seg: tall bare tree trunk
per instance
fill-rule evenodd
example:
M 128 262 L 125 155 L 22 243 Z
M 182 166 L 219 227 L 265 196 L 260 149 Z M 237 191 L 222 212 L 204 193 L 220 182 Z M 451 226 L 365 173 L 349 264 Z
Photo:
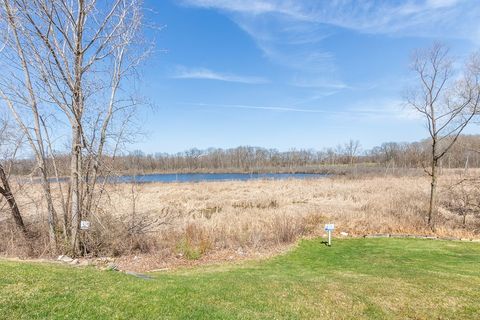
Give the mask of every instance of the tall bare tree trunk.
M 79 232 L 82 215 L 82 179 L 83 175 L 82 168 L 82 120 L 84 108 L 82 81 L 83 69 L 83 61 L 84 51 L 82 41 L 83 41 L 85 17 L 85 5 L 84 0 L 78 0 L 78 10 L 75 27 L 75 31 L 74 72 L 74 79 L 72 109 L 74 116 L 72 120 L 72 143 L 71 166 L 71 213 L 72 217 L 71 232 L 71 240 L 72 250 L 74 254 L 79 253 Z
M 0 163 L 0 179 L 4 187 L 0 186 L 0 194 L 5 198 L 8 203 L 14 220 L 16 225 L 26 238 L 28 237 L 28 232 L 15 199 L 15 198 L 11 190 L 9 182 L 3 167 Z
M 432 160 L 431 171 L 431 180 L 430 197 L 429 201 L 428 220 L 428 225 L 433 231 L 434 227 L 434 217 L 436 205 L 436 199 L 437 177 L 437 161 L 435 158 Z
M 437 153 L 437 140 L 438 138 L 436 132 L 437 132 L 436 128 L 437 124 L 436 121 L 432 121 L 431 125 L 433 134 L 432 136 L 431 163 L 431 173 L 430 171 L 431 181 L 430 196 L 429 203 L 428 218 L 427 222 L 429 227 L 434 231 L 434 212 L 436 208 L 436 197 L 437 175 L 437 166 L 438 162 Z M 430 112 L 434 119 L 435 111 L 432 104 L 430 104 Z
M 81 197 L 81 181 L 82 171 L 81 142 L 80 128 L 78 126 L 72 128 L 73 132 L 72 141 L 71 173 L 70 185 L 71 199 L 70 203 L 71 207 L 70 211 L 72 219 L 71 228 L 71 244 L 73 253 L 77 253 L 79 250 L 79 244 L 78 231 L 80 227 L 81 218 L 81 206 L 82 202 Z
M 47 202 L 48 221 L 49 235 L 51 250 L 55 252 L 57 251 L 57 236 L 56 232 L 57 220 L 57 214 L 54 205 L 49 181 L 47 173 L 45 168 L 41 167 L 42 176 L 41 183 L 45 198 Z
M 27 94 L 34 121 L 34 135 L 36 139 L 36 144 L 33 136 L 29 134 L 29 130 L 16 111 L 12 101 L 2 92 L 2 97 L 5 101 L 22 129 L 26 135 L 28 140 L 36 154 L 36 158 L 42 174 L 41 177 L 42 188 L 44 192 L 47 203 L 48 217 L 50 244 L 53 251 L 57 250 L 56 228 L 57 218 L 53 203 L 48 176 L 46 169 L 46 162 L 45 149 L 43 145 L 43 139 L 41 130 L 39 110 L 35 93 L 32 82 L 30 68 L 24 49 L 21 44 L 19 33 L 18 22 L 11 9 L 9 1 L 3 1 L 7 15 L 9 24 L 12 29 L 15 41 L 13 45 L 20 59 L 19 61 L 24 74 L 24 84 L 27 90 Z

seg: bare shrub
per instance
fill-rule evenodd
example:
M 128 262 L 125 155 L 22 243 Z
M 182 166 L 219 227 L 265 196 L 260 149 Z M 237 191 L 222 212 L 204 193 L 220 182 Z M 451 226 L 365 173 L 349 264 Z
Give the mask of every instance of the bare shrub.
M 15 226 L 10 219 L 6 219 L 0 222 L 0 250 L 3 254 L 11 256 L 28 257 L 32 256 L 33 254 L 30 247 L 23 236 L 18 230 Z
M 131 221 L 123 216 L 114 215 L 110 212 L 104 212 L 101 216 L 101 221 L 97 218 L 91 220 L 91 225 L 89 229 L 80 231 L 84 240 L 81 248 L 83 255 L 90 256 L 116 256 L 127 255 L 137 253 L 150 253 L 154 252 L 159 248 L 158 241 L 159 240 L 155 233 L 151 231 L 160 225 L 158 218 L 138 217 L 136 223 L 132 225 Z
M 24 258 L 42 257 L 50 255 L 49 236 L 46 228 L 46 222 L 39 220 L 26 220 L 26 224 L 28 227 L 28 237 L 24 237 L 21 231 L 20 231 L 15 227 L 15 223 L 9 218 L 0 221 L 0 254 L 7 256 L 12 256 Z
M 183 236 L 177 244 L 177 252 L 186 258 L 191 260 L 195 260 L 199 258 L 204 254 L 210 249 L 212 245 L 210 237 L 207 230 L 202 227 L 192 223 L 190 223 L 185 228 Z
M 303 217 L 302 221 L 304 233 L 308 235 L 318 235 L 319 231 L 323 231 L 323 225 L 328 222 L 328 221 L 324 215 L 319 213 L 314 213 Z
M 284 214 L 281 215 L 277 216 L 271 221 L 270 227 L 274 235 L 276 242 L 280 244 L 285 243 L 290 243 L 295 241 L 299 236 L 303 235 L 305 230 L 305 226 L 300 219 L 296 219 L 291 216 Z
M 479 233 L 478 222 L 480 215 L 480 187 L 476 179 L 467 179 L 469 178 L 458 181 L 452 181 L 453 184 L 444 188 L 442 200 L 440 203 L 441 207 L 441 212 L 447 212 L 456 215 L 455 220 L 459 220 L 463 228 L 469 229 Z

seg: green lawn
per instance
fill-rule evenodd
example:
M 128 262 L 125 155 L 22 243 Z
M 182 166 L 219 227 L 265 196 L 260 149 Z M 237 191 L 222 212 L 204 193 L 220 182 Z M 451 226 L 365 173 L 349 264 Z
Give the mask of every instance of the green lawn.
M 98 271 L 92 268 L 79 268 L 0 261 L 0 319 L 255 319 L 360 319 L 364 318 L 429 319 L 480 319 L 480 244 L 459 242 L 410 239 L 350 239 L 346 240 L 334 240 L 334 247 L 326 247 L 318 240 L 302 241 L 298 248 L 287 254 L 264 262 L 250 262 L 239 265 L 213 266 L 153 274 L 154 279 L 146 280 L 113 271 Z

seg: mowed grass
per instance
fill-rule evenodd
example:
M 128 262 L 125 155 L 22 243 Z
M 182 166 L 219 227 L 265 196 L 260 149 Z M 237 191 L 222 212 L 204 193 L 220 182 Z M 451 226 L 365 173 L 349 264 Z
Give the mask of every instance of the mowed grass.
M 389 319 L 480 319 L 480 243 L 407 239 L 356 239 L 334 240 L 333 247 L 327 247 L 318 239 L 303 241 L 289 253 L 266 261 L 250 262 L 234 265 L 217 265 L 150 274 L 154 279 L 146 280 L 118 272 L 43 264 L 21 263 L 0 261 L 0 318 L 5 319 L 256 319 Z

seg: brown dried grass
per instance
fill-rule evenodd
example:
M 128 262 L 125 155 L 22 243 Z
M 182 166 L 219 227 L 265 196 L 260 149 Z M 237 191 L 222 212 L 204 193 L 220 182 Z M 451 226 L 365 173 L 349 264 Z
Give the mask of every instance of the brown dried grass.
M 164 256 L 179 256 L 196 259 L 208 252 L 260 250 L 274 248 L 294 242 L 301 237 L 322 236 L 324 223 L 336 223 L 336 234 L 347 232 L 351 237 L 374 233 L 386 233 L 427 235 L 433 232 L 424 224 L 428 201 L 429 183 L 428 178 L 415 176 L 396 177 L 382 176 L 352 179 L 347 177 L 328 178 L 315 180 L 245 181 L 164 184 L 158 183 L 137 185 L 133 188 L 128 184 L 109 185 L 108 194 L 100 205 L 100 214 L 90 218 L 94 224 L 88 236 L 91 255 L 123 255 L 149 253 Z M 464 238 L 478 237 L 478 218 L 471 217 L 467 227 L 462 226 L 462 217 L 451 211 L 441 202 L 435 235 Z M 45 221 L 45 214 L 39 204 L 40 195 L 36 185 L 26 186 L 19 199 L 24 213 L 28 213 L 30 224 Z M 440 185 L 446 187 L 462 178 L 455 174 L 441 176 Z M 3 253 L 13 253 L 15 246 L 12 241 L 10 248 L 0 247 Z M 439 198 L 448 198 L 440 193 Z

